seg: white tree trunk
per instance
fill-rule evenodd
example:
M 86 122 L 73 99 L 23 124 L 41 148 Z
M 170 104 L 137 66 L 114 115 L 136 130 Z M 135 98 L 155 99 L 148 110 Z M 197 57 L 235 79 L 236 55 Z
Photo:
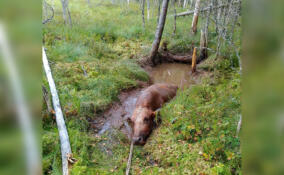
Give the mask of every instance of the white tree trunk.
M 187 4 L 187 0 L 184 0 L 183 8 L 186 8 Z
M 142 0 L 141 10 L 142 16 L 142 21 L 143 29 L 145 29 L 145 16 L 144 18 L 145 14 L 144 16 L 145 12 L 144 14 L 145 10 L 145 0 Z
M 203 8 L 199 10 L 199 14 L 201 12 L 209 11 L 210 10 L 214 10 L 225 7 L 229 6 L 229 4 L 223 4 L 215 6 L 210 5 L 209 7 Z M 185 16 L 194 14 L 195 12 L 195 10 L 192 10 L 188 11 L 177 14 L 177 17 Z M 241 3 L 240 2 L 240 1 L 234 1 L 233 4 Z
M 168 8 L 168 4 L 169 0 L 163 0 L 162 5 L 162 11 L 160 15 L 159 22 L 157 26 L 155 37 L 155 39 L 152 45 L 152 49 L 151 50 L 149 59 L 153 62 L 154 59 L 158 51 L 159 47 L 163 32 L 165 23 L 166 21 L 167 12 Z
M 200 59 L 201 59 L 200 61 L 203 59 L 207 58 L 208 54 L 207 55 L 207 50 L 208 44 L 207 37 L 206 28 L 205 31 L 201 30 L 200 43 Z
M 63 18 L 65 22 L 65 24 L 67 24 L 71 26 L 72 26 L 72 22 L 70 12 L 68 6 L 68 0 L 61 0 L 62 7 L 63 13 Z
M 162 0 L 158 0 L 158 7 L 157 20 L 157 25 L 159 23 L 160 13 L 160 6 L 161 2 L 160 1 Z
M 174 11 L 174 24 L 173 35 L 177 34 L 176 33 L 176 1 L 174 0 L 171 2 L 173 3 Z
M 24 97 L 23 85 L 22 85 L 18 70 L 14 60 L 15 60 L 7 38 L 7 33 L 4 24 L 0 23 L 0 56 L 1 62 L 7 71 L 8 78 L 11 89 L 9 89 L 13 96 L 13 100 L 15 104 L 13 107 L 16 113 L 17 111 L 17 117 L 22 134 L 25 148 L 25 154 L 26 172 L 22 172 L 22 174 L 37 175 L 41 173 L 40 153 L 36 139 L 35 131 L 34 131 L 31 113 L 28 107 L 26 99 Z M 15 146 L 21 147 L 18 145 L 12 145 Z
M 68 133 L 66 128 L 64 119 L 62 111 L 60 105 L 59 99 L 54 81 L 52 77 L 51 69 L 50 69 L 47 58 L 45 52 L 44 48 L 42 48 L 42 59 L 44 68 L 49 85 L 52 97 L 53 104 L 55 112 L 56 117 L 56 121 L 58 129 L 60 140 L 61 147 L 62 163 L 62 171 L 63 175 L 67 175 L 69 174 L 68 167 L 68 159 L 72 154 L 69 139 Z
M 194 16 L 193 17 L 192 24 L 191 29 L 192 27 L 192 33 L 195 35 L 197 31 L 198 18 L 200 5 L 200 0 L 197 0 L 195 5 Z
M 150 16 L 150 0 L 147 0 L 147 20 L 149 20 Z

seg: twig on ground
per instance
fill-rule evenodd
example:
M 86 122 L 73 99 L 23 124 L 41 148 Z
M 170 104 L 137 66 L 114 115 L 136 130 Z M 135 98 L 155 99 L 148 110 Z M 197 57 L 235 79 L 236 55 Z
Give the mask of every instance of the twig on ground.
M 133 147 L 134 143 L 135 142 L 131 141 L 130 151 L 128 160 L 127 164 L 126 175 L 129 175 L 130 170 L 131 166 L 132 155 L 133 153 Z
M 48 91 L 45 86 L 42 86 L 43 97 L 45 102 L 47 106 L 47 109 L 50 115 L 51 113 L 51 115 L 55 114 L 55 112 L 52 107 L 51 104 L 51 102 L 49 96 Z
M 81 67 L 83 71 L 85 77 L 89 76 L 88 75 L 86 71 L 87 70 L 85 70 L 83 65 L 81 65 Z

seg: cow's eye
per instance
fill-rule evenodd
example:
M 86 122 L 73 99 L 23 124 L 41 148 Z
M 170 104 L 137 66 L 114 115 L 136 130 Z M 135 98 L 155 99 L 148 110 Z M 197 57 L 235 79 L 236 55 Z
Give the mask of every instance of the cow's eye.
M 148 118 L 144 118 L 144 122 L 147 123 L 149 122 L 149 119 Z

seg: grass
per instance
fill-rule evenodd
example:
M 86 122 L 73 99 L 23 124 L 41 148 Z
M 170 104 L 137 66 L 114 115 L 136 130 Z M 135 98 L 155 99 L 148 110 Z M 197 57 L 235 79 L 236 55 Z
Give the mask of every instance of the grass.
M 57 88 L 67 127 L 74 157 L 79 161 L 72 168 L 71 173 L 75 175 L 86 174 L 124 174 L 128 155 L 129 145 L 127 138 L 118 131 L 112 131 L 98 138 L 93 135 L 89 121 L 95 118 L 113 102 L 117 100 L 117 96 L 122 90 L 139 86 L 137 81 L 148 81 L 148 74 L 136 64 L 136 59 L 148 54 L 153 40 L 156 26 L 156 18 L 154 12 L 143 30 L 138 3 L 131 3 L 130 7 L 111 4 L 109 1 L 91 1 L 93 7 L 89 8 L 86 2 L 71 0 L 69 6 L 73 22 L 72 28 L 65 26 L 62 18 L 60 1 L 54 2 L 55 8 L 55 18 L 49 23 L 44 25 L 43 32 L 44 44 Z M 205 80 L 200 84 L 178 93 L 177 97 L 162 109 L 161 114 L 163 122 L 154 132 L 145 147 L 135 147 L 133 159 L 132 174 L 223 174 L 240 173 L 241 159 L 239 151 L 239 138 L 235 137 L 235 133 L 240 111 L 240 78 L 236 70 L 232 70 L 233 61 L 227 57 L 235 57 L 224 45 L 223 50 L 224 55 L 216 60 L 211 56 L 200 68 L 214 72 L 214 78 Z M 61 174 L 61 162 L 59 138 L 55 120 L 46 114 L 46 106 L 43 104 L 43 133 L 42 137 L 43 163 L 43 174 Z M 166 23 L 163 39 L 169 41 L 169 49 L 175 52 L 186 52 L 192 43 L 198 46 L 199 38 L 199 32 L 195 38 L 189 35 L 190 18 L 180 18 L 177 22 L 177 32 L 175 36 L 172 35 L 173 25 L 173 17 L 169 16 Z M 214 50 L 216 38 L 212 37 L 208 46 Z M 85 104 L 91 104 L 91 109 L 85 108 Z M 45 77 L 43 84 L 48 87 Z M 85 69 L 87 77 L 83 74 Z M 184 10 L 178 8 L 178 12 Z

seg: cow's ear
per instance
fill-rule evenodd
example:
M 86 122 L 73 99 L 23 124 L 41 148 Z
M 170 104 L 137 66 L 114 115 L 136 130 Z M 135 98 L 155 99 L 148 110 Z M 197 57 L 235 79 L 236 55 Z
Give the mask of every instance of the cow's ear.
M 134 126 L 134 122 L 132 121 L 130 117 L 128 117 L 127 120 L 128 124 L 132 127 Z

